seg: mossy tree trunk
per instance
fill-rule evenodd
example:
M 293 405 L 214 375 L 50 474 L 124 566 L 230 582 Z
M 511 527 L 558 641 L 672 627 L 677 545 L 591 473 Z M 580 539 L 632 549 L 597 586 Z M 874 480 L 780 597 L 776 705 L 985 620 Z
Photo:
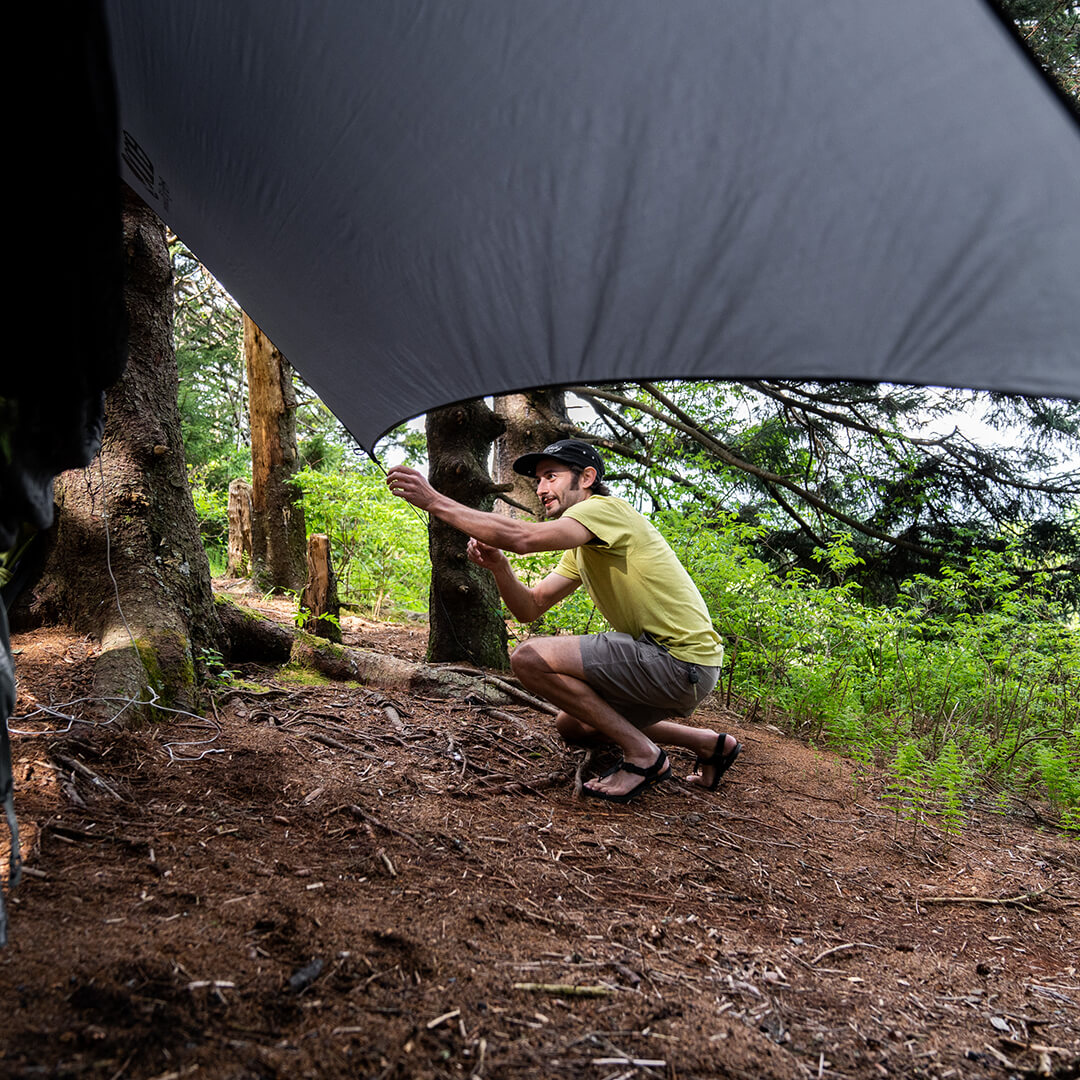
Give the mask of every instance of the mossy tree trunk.
M 56 483 L 57 523 L 44 574 L 29 597 L 29 611 L 40 621 L 64 621 L 97 638 L 102 643 L 94 683 L 95 696 L 147 699 L 150 687 L 166 705 L 190 708 L 195 704 L 196 661 L 203 649 L 218 649 L 222 633 L 213 603 L 208 562 L 200 541 L 197 518 L 187 481 L 177 400 L 178 374 L 173 350 L 171 268 L 163 224 L 136 195 L 126 192 L 123 217 L 126 265 L 125 300 L 129 322 L 129 360 L 123 376 L 107 393 L 101 456 L 88 469 L 63 473 Z M 108 568 L 110 563 L 123 614 L 118 609 Z M 117 706 L 105 702 L 101 711 L 115 713 Z M 137 646 L 132 648 L 124 617 Z M 127 715 L 151 712 L 134 708 Z
M 296 401 L 292 368 L 282 354 L 245 313 L 244 320 L 244 350 L 249 390 L 252 466 L 252 579 L 261 591 L 300 590 L 306 581 L 306 541 L 304 517 L 299 490 L 292 481 L 298 467 L 296 432 Z
M 429 548 L 432 570 L 429 610 L 430 626 L 427 657 L 430 662 L 465 661 L 484 667 L 508 669 L 507 634 L 499 596 L 492 575 L 471 563 L 466 556 L 467 535 L 433 517 L 429 524 Z M 436 489 L 463 504 L 486 511 L 492 510 L 495 488 L 487 468 L 492 442 L 504 429 L 504 422 L 480 400 L 429 411 L 426 422 L 430 468 L 429 479 Z
M 497 500 L 496 509 L 511 516 L 543 519 L 542 507 L 535 493 L 535 480 L 514 473 L 513 462 L 524 454 L 537 451 L 554 441 L 567 437 L 570 426 L 565 407 L 565 394 L 561 389 L 553 388 L 499 396 L 494 399 L 494 411 L 506 424 L 505 432 L 495 441 L 493 471 L 495 483 L 513 502 Z

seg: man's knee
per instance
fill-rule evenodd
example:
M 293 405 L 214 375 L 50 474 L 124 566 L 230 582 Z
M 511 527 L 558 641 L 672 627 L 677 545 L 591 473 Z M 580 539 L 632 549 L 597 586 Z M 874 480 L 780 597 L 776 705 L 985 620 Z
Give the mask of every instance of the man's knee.
M 510 662 L 513 673 L 520 679 L 534 672 L 544 672 L 553 670 L 545 658 L 543 647 L 537 641 L 529 640 L 517 646 L 510 656 Z

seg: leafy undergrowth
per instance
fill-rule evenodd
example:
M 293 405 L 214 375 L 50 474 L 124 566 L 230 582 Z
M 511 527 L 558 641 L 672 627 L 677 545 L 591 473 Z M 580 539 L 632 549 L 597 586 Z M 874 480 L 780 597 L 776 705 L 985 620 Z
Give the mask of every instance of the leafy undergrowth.
M 891 771 L 897 812 L 915 821 L 933 816 L 950 832 L 961 828 L 967 804 L 990 799 L 1004 809 L 1033 796 L 1047 802 L 1057 823 L 1080 834 L 1080 635 L 1064 607 L 1050 592 L 1047 576 L 1035 574 L 1022 582 L 1006 554 L 982 552 L 932 578 L 921 574 L 904 583 L 892 606 L 865 604 L 860 585 L 844 576 L 860 561 L 840 535 L 816 555 L 838 583 L 828 589 L 802 570 L 779 576 L 753 555 L 752 542 L 761 531 L 734 518 L 691 530 L 683 518 L 668 524 L 668 535 L 705 594 L 714 619 L 730 641 L 725 684 L 758 701 L 762 713 L 793 734 Z
M 710 704 L 697 717 L 704 726 L 735 731 L 746 749 L 715 795 L 673 781 L 623 808 L 574 799 L 575 758 L 556 742 L 546 717 L 531 712 L 408 698 L 389 713 L 378 694 L 347 684 L 278 685 L 271 670 L 243 669 L 244 688 L 218 692 L 214 724 L 133 732 L 81 726 L 51 739 L 15 736 L 17 802 L 28 874 L 11 898 L 11 944 L 0 956 L 0 1074 L 13 1077 L 96 1076 L 115 1079 L 259 1077 L 708 1078 L 1073 1076 L 1080 1049 L 1080 858 L 1075 841 L 1039 822 L 1043 806 L 1005 815 L 979 803 L 965 805 L 968 828 L 950 836 L 935 821 L 905 822 L 886 801 L 896 777 Z M 93 646 L 52 631 L 18 638 L 21 705 L 78 698 L 88 683 Z M 416 659 L 423 650 L 424 630 L 345 619 L 346 641 Z M 179 732 L 193 761 L 172 764 L 162 745 Z M 105 784 L 71 769 L 76 760 Z

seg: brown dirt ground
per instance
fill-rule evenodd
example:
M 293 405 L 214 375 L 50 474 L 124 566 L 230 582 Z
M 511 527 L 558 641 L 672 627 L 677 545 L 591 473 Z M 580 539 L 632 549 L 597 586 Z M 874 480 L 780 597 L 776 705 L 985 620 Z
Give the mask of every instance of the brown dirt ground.
M 217 694 L 218 732 L 193 721 L 139 731 L 78 725 L 62 736 L 14 738 L 18 810 L 27 874 L 9 899 L 10 944 L 0 955 L 0 1076 L 101 1077 L 106 1080 L 305 1077 L 438 1078 L 766 1078 L 1080 1076 L 1080 852 L 1074 840 L 976 807 L 958 839 L 896 823 L 877 776 L 712 703 L 697 715 L 702 724 L 738 733 L 745 752 L 716 795 L 671 782 L 623 808 L 574 799 L 575 757 L 557 742 L 546 716 L 518 707 L 494 716 L 478 707 L 435 700 L 401 700 L 397 725 L 374 690 L 347 684 L 298 685 L 267 669 L 243 669 L 268 691 Z M 69 702 L 86 692 L 94 644 L 51 629 L 16 638 L 21 715 L 40 702 Z M 346 619 L 346 642 L 418 659 L 427 630 Z M 213 739 L 172 749 L 195 760 L 170 762 L 167 742 Z M 78 761 L 108 787 L 73 769 Z

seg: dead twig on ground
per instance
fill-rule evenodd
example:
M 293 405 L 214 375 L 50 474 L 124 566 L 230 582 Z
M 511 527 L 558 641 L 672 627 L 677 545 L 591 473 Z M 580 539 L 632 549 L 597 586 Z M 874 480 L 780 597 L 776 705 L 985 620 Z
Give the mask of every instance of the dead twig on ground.
M 592 997 L 608 996 L 614 993 L 614 989 L 604 986 L 580 986 L 572 984 L 546 983 L 513 983 L 513 989 L 531 992 L 550 994 L 561 996 Z
M 588 748 L 579 762 L 575 773 L 574 784 L 574 795 L 575 799 L 581 799 L 583 796 L 584 773 L 590 766 L 594 758 L 595 748 Z
M 974 896 L 919 897 L 917 902 L 921 904 L 940 903 L 970 903 L 997 906 L 1018 906 L 1030 911 L 1036 911 L 1029 903 L 1039 901 L 1047 892 L 1046 888 L 1034 891 L 1023 893 L 1013 897 L 1005 898 L 998 898 Z
M 354 817 L 363 823 L 367 824 L 403 839 L 418 848 L 422 846 L 414 837 L 383 822 L 356 805 L 348 805 L 345 809 Z
M 97 774 L 77 760 L 53 751 L 51 756 L 59 764 L 86 779 L 96 786 L 100 787 L 118 801 L 123 801 L 123 797 L 109 784 Z
M 863 947 L 877 949 L 883 948 L 881 946 L 865 942 L 852 942 L 835 946 L 820 953 L 810 961 L 810 965 L 815 965 L 821 960 L 830 955 L 853 948 Z

